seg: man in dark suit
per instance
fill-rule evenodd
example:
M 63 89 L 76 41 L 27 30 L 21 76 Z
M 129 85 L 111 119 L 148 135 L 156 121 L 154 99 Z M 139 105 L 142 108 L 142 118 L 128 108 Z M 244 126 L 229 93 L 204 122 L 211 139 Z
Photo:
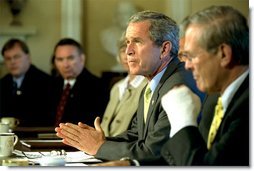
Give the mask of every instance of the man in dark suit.
M 131 17 L 125 34 L 127 46 L 126 51 L 131 74 L 143 75 L 147 78 L 149 82 L 146 88 L 142 91 L 138 108 L 130 127 L 127 131 L 115 137 L 105 137 L 100 125 L 100 119 L 96 117 L 95 124 L 95 129 L 84 124 L 80 123 L 76 125 L 70 123 L 62 124 L 56 128 L 57 136 L 63 138 L 63 142 L 98 158 L 106 160 L 114 160 L 126 157 L 134 159 L 156 158 L 160 158 L 160 151 L 162 146 L 168 139 L 168 133 L 170 130 L 170 125 L 168 121 L 167 116 L 160 103 L 162 96 L 173 87 L 179 85 L 184 85 L 191 92 L 185 96 L 195 96 L 195 100 L 192 100 L 193 104 L 200 104 L 200 100 L 198 96 L 192 92 L 197 92 L 194 81 L 192 77 L 191 72 L 187 72 L 184 68 L 184 64 L 179 61 L 177 57 L 178 49 L 178 28 L 175 22 L 171 19 L 163 14 L 149 11 L 143 11 Z M 150 103 L 147 112 L 145 112 L 144 95 L 150 87 Z
M 19 119 L 20 125 L 18 126 L 53 126 L 52 117 L 50 111 L 50 105 L 49 101 L 50 97 L 50 82 L 51 84 L 50 76 L 31 64 L 31 60 L 28 46 L 22 41 L 18 39 L 11 39 L 6 42 L 2 49 L 2 54 L 4 59 L 4 63 L 9 73 L 3 77 L 0 81 L 0 117 L 14 117 Z
M 212 109 L 215 113 L 210 112 L 205 105 L 204 110 L 199 128 L 191 121 L 195 120 L 196 114 L 192 113 L 193 105 L 188 104 L 184 101 L 178 104 L 174 103 L 186 91 L 182 87 L 170 90 L 162 99 L 162 104 L 168 115 L 171 126 L 171 130 L 175 129 L 174 133 L 170 133 L 170 139 L 164 146 L 162 150 L 162 155 L 168 163 L 172 158 L 177 165 L 222 165 L 231 166 L 235 165 L 242 166 L 249 166 L 249 72 L 249 30 L 246 18 L 236 10 L 228 6 L 213 6 L 196 13 L 189 17 L 187 26 L 185 32 L 185 39 L 184 52 L 187 60 L 186 60 L 185 68 L 192 71 L 198 87 L 200 90 L 209 94 L 214 93 L 220 93 L 217 107 Z M 215 94 L 209 98 L 217 98 Z M 174 105 L 171 108 L 172 100 Z M 180 127 L 178 123 L 182 123 Z
M 97 115 L 101 117 L 105 109 L 107 103 L 108 95 L 106 91 L 105 87 L 99 78 L 94 75 L 85 68 L 85 55 L 82 48 L 81 44 L 74 40 L 69 38 L 64 38 L 59 41 L 56 45 L 54 49 L 54 63 L 56 68 L 60 75 L 60 76 L 55 78 L 53 90 L 54 90 L 52 98 L 54 98 L 55 114 L 56 117 L 55 124 L 57 126 L 62 122 L 69 122 L 78 123 L 78 121 L 86 122 L 89 125 L 93 125 L 94 120 Z M 67 84 L 70 84 L 70 90 L 68 96 L 67 94 L 65 105 L 59 107 L 62 96 L 63 91 Z M 59 108 L 63 107 L 63 110 L 59 112 Z

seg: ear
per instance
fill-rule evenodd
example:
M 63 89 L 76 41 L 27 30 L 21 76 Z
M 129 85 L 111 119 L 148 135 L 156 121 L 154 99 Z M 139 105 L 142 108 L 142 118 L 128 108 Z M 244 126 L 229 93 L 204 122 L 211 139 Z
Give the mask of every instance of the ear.
M 163 43 L 161 47 L 161 54 L 160 58 L 162 59 L 168 56 L 169 56 L 169 54 L 172 48 L 172 43 L 170 41 L 167 41 L 163 42 Z
M 85 58 L 86 60 L 85 54 L 81 54 L 81 59 L 84 64 L 85 64 Z
M 221 45 L 220 45 L 219 49 L 221 53 L 220 52 L 221 57 L 220 55 L 221 59 L 221 66 L 224 67 L 229 67 L 229 66 L 233 61 L 232 52 L 232 48 L 228 45 L 224 43 Z

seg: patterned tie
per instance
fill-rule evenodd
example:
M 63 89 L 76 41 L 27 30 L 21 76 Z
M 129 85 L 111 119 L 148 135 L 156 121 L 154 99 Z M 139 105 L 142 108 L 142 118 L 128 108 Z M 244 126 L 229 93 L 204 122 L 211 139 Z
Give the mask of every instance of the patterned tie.
M 148 111 L 151 98 L 151 92 L 152 92 L 149 85 L 147 85 L 144 95 L 144 121 L 146 124 L 147 115 Z
M 70 85 L 71 84 L 67 83 L 64 90 L 63 91 L 60 101 L 57 108 L 56 121 L 55 126 L 58 126 L 61 121 L 63 113 L 64 113 L 65 106 L 70 92 Z
M 217 103 L 215 110 L 214 118 L 213 119 L 210 129 L 208 137 L 207 146 L 208 149 L 210 149 L 212 145 L 216 135 L 217 131 L 218 130 L 224 115 L 222 101 L 221 97 L 219 97 Z

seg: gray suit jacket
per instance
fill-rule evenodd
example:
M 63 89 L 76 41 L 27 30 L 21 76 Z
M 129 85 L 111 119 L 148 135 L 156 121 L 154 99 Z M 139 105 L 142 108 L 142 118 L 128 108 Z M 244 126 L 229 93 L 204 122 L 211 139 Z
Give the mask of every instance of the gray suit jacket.
M 139 99 L 141 93 L 143 89 L 146 85 L 147 83 L 147 79 L 145 79 L 141 82 L 139 86 L 135 88 L 134 87 L 128 88 L 127 92 L 128 96 L 128 97 L 125 98 L 126 94 L 120 101 L 119 98 L 119 90 L 118 85 L 124 81 L 124 79 L 122 79 L 113 86 L 110 93 L 110 100 L 104 113 L 102 121 L 101 126 L 104 132 L 105 136 L 114 136 L 118 135 L 127 130 L 136 111 L 138 107 Z
M 161 157 L 160 152 L 162 145 L 169 139 L 170 125 L 166 113 L 163 109 L 161 105 L 161 100 L 162 96 L 166 93 L 173 87 L 180 84 L 184 84 L 190 87 L 194 92 L 198 91 L 195 86 L 195 83 L 193 79 L 192 74 L 184 69 L 184 63 L 182 63 L 175 57 L 168 65 L 166 70 L 154 92 L 152 97 L 148 112 L 146 124 L 144 124 L 143 113 L 144 113 L 143 108 L 143 100 L 144 88 L 140 97 L 139 106 L 130 126 L 128 130 L 121 134 L 115 137 L 108 137 L 106 142 L 102 145 L 95 156 L 97 158 L 105 160 L 115 160 L 119 159 L 123 157 L 129 157 L 135 159 L 141 160 L 149 158 L 154 159 Z

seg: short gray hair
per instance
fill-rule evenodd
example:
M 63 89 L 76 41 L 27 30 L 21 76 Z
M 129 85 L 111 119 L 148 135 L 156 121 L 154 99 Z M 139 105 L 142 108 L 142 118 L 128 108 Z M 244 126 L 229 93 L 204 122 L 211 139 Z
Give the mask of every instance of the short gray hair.
M 200 46 L 207 50 L 208 52 L 213 53 L 217 52 L 219 46 L 223 43 L 227 44 L 227 45 L 231 46 L 233 53 L 233 57 L 236 62 L 241 64 L 248 65 L 249 63 L 249 31 L 248 24 L 246 19 L 240 12 L 233 8 L 229 6 L 212 6 L 194 14 L 188 18 L 188 22 L 187 27 L 193 24 L 201 25 L 200 26 L 204 30 L 200 33 L 201 35 L 199 41 Z
M 149 29 L 150 38 L 157 46 L 161 46 L 165 41 L 170 41 L 172 45 L 172 49 L 170 53 L 171 57 L 177 56 L 179 47 L 179 29 L 175 21 L 167 16 L 161 13 L 152 11 L 142 11 L 135 14 L 130 18 L 128 23 L 133 23 L 147 20 L 149 21 L 151 25 Z

